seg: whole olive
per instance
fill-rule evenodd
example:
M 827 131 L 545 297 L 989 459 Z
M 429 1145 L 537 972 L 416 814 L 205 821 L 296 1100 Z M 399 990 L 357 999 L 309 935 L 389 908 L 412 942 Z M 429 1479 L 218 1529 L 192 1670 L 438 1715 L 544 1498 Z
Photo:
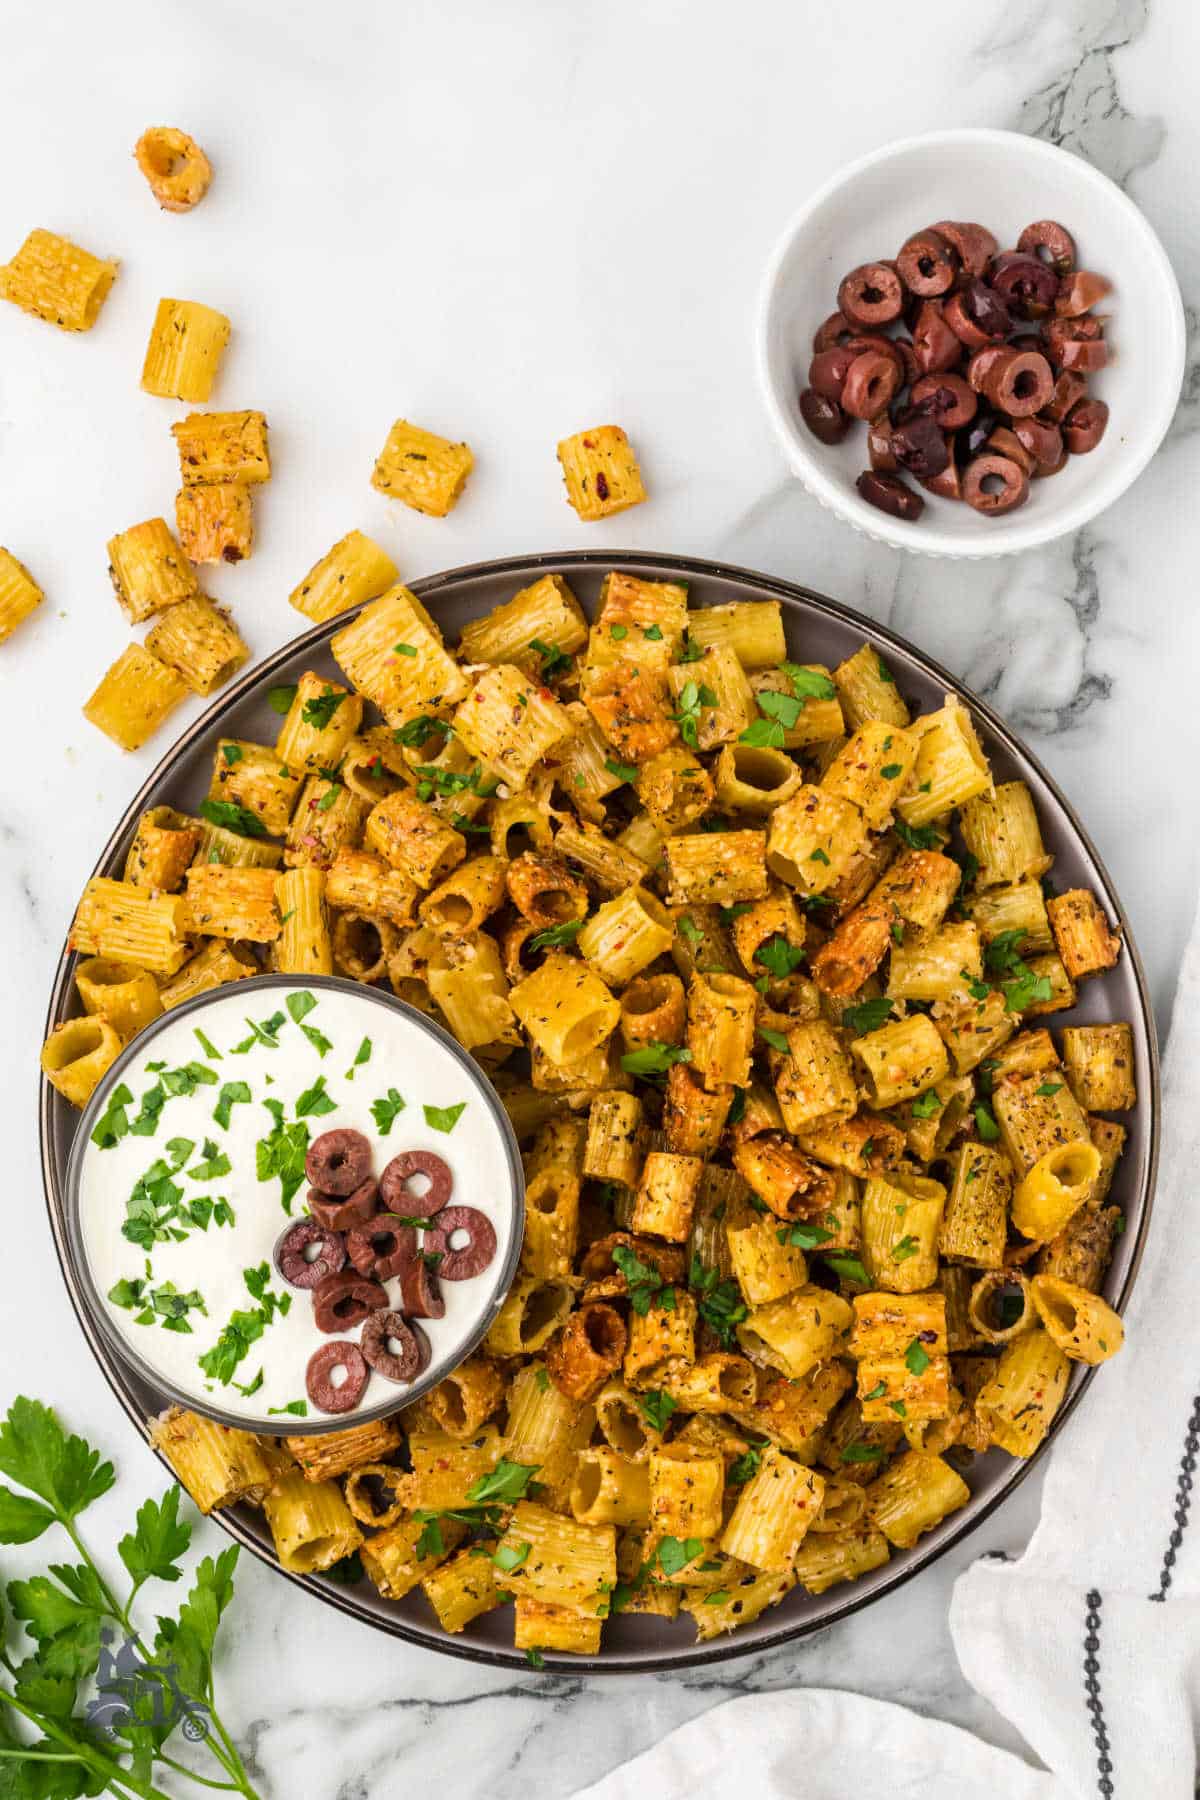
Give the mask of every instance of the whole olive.
M 856 489 L 863 499 L 885 513 L 909 522 L 919 519 L 924 509 L 924 500 L 895 475 L 866 469 L 856 480 Z

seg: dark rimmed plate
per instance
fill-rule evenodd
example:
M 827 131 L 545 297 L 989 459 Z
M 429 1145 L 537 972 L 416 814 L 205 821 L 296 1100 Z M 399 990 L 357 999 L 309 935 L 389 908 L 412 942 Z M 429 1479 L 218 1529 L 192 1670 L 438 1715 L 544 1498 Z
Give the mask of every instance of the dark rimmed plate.
M 923 711 L 939 706 L 946 692 L 958 694 L 971 709 L 997 777 L 1024 779 L 1033 793 L 1058 882 L 1094 888 L 1124 932 L 1125 950 L 1114 972 L 1083 986 L 1079 1007 L 1054 1023 L 1123 1019 L 1132 1022 L 1139 1105 L 1126 1119 L 1130 1137 L 1112 1190 L 1129 1223 L 1117 1246 L 1104 1291 L 1112 1304 L 1123 1309 L 1131 1291 L 1148 1230 L 1158 1148 L 1159 1082 L 1154 1023 L 1142 968 L 1121 904 L 1095 848 L 1054 781 L 988 706 L 904 640 L 823 595 L 749 571 L 687 558 L 610 551 L 508 558 L 446 572 L 411 584 L 449 636 L 547 571 L 563 573 L 587 610 L 592 610 L 604 572 L 614 568 L 655 580 L 670 576 L 690 582 L 693 605 L 770 598 L 782 600 L 791 655 L 832 666 L 867 640 L 882 648 L 905 694 Z M 969 1504 L 878 1571 L 815 1598 L 797 1590 L 762 1617 L 730 1636 L 696 1645 L 691 1621 L 621 1615 L 606 1625 L 604 1651 L 594 1658 L 545 1655 L 546 1668 L 597 1673 L 684 1667 L 763 1650 L 820 1630 L 902 1584 L 978 1526 L 1027 1474 L 1052 1441 L 1097 1372 L 1077 1365 L 1069 1393 L 1040 1452 L 1023 1463 L 994 1450 L 974 1463 Z M 247 672 L 189 729 L 142 786 L 101 854 L 93 873 L 119 875 L 139 814 L 152 804 L 192 807 L 207 789 L 213 748 L 218 734 L 272 742 L 279 726 L 265 699 L 268 686 L 296 679 L 308 666 L 336 675 L 327 647 L 333 624 L 306 632 Z M 506 1608 L 482 1618 L 460 1637 L 442 1633 L 420 1593 L 388 1603 L 366 1584 L 351 1589 L 321 1578 L 288 1576 L 321 1599 L 381 1630 L 426 1647 L 496 1665 L 524 1666 L 525 1658 L 511 1643 L 511 1615 Z M 143 1434 L 162 1398 L 99 1338 L 87 1318 L 68 1252 L 62 1178 L 79 1116 L 43 1081 L 40 1111 L 42 1159 L 50 1222 L 70 1297 L 89 1343 L 119 1401 Z M 272 1567 L 278 1567 L 260 1514 L 240 1507 L 217 1517 L 227 1531 Z M 63 952 L 52 991 L 46 1030 L 77 1010 L 72 987 L 73 957 Z

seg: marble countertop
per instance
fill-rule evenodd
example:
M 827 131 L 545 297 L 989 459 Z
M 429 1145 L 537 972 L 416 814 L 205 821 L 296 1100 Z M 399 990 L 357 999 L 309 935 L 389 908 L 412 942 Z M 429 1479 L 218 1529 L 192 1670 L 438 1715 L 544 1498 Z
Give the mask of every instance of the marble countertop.
M 754 391 L 749 323 L 762 262 L 787 216 L 839 164 L 890 138 L 941 125 L 990 124 L 1034 132 L 1082 153 L 1128 188 L 1160 232 L 1190 302 L 1200 293 L 1200 247 L 1190 215 L 1200 124 L 1174 71 L 1197 62 L 1200 13 L 1152 0 L 982 0 L 946 31 L 937 8 L 807 7 L 769 0 L 735 14 L 715 0 L 622 0 L 594 9 L 484 0 L 332 9 L 316 0 L 270 9 L 217 0 L 187 12 L 132 0 L 102 10 L 9 0 L 0 117 L 0 253 L 41 223 L 123 261 L 122 275 L 95 333 L 74 339 L 0 308 L 0 539 L 30 564 L 49 601 L 0 653 L 0 895 L 12 1061 L 2 1100 L 10 1230 L 28 1278 L 0 1286 L 5 1401 L 18 1382 L 55 1404 L 120 1462 L 123 1503 L 159 1477 L 89 1357 L 63 1294 L 41 1210 L 32 1069 L 52 971 L 78 891 L 111 824 L 168 742 L 124 758 L 80 718 L 79 706 L 130 635 L 107 589 L 104 544 L 116 529 L 173 507 L 172 405 L 140 394 L 136 381 L 155 300 L 164 293 L 207 301 L 232 316 L 236 333 L 215 399 L 268 412 L 276 476 L 260 498 L 254 559 L 211 580 L 259 656 L 297 631 L 285 595 L 327 544 L 355 525 L 386 543 L 406 577 L 509 552 L 612 545 L 723 558 L 808 583 L 908 635 L 991 700 L 1043 759 L 1082 813 L 1127 905 L 1163 1026 L 1197 887 L 1200 613 L 1195 606 L 1200 375 L 1195 355 L 1173 433 L 1149 471 L 1113 509 L 1076 537 L 1033 556 L 974 565 L 907 557 L 859 537 L 824 514 L 784 472 Z M 221 1669 L 231 1717 L 265 1794 L 387 1800 L 433 1781 L 455 1800 L 561 1797 L 729 1695 L 797 1683 L 847 1685 L 936 1712 L 1007 1744 L 1012 1735 L 959 1676 L 945 1624 L 951 1581 L 975 1553 L 1024 1543 L 1038 1505 L 1036 1477 L 956 1552 L 897 1594 L 810 1643 L 688 1675 L 608 1680 L 500 1674 L 377 1638 L 246 1563 Z M 464 502 L 442 523 L 388 505 L 367 485 L 373 457 L 398 413 L 471 440 L 478 462 Z M 615 418 L 639 446 L 651 503 L 602 526 L 582 526 L 562 501 L 553 444 L 565 433 Z M 208 148 L 217 171 L 210 199 L 185 220 L 157 212 L 128 155 L 141 129 L 160 120 L 184 125 Z

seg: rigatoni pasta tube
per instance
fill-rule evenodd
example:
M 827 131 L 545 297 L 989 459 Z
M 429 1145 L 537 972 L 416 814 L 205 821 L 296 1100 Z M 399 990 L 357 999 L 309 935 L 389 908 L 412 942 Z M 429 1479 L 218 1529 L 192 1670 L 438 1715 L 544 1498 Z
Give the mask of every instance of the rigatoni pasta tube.
M 155 733 L 172 710 L 187 697 L 187 689 L 178 675 L 143 645 L 130 644 L 110 667 L 82 709 L 84 716 L 123 750 L 136 751 Z
M 259 1505 L 275 1478 L 256 1438 L 250 1433 L 225 1426 L 179 1408 L 173 1408 L 150 1424 L 150 1442 L 164 1457 L 199 1510 L 205 1514 L 243 1500 Z
M 698 1157 L 664 1152 L 651 1152 L 646 1156 L 635 1197 L 630 1225 L 634 1232 L 645 1232 L 678 1243 L 685 1242 L 689 1233 L 703 1165 Z
M 502 1604 L 506 1598 L 497 1585 L 495 1568 L 490 1557 L 475 1555 L 471 1549 L 465 1549 L 422 1576 L 420 1585 L 443 1630 L 452 1635 L 459 1633 L 472 1621 Z
M 588 623 L 567 581 L 561 575 L 546 574 L 483 617 L 470 621 L 461 631 L 460 650 L 464 660 L 473 663 L 513 663 L 532 657 L 531 672 L 539 667 L 539 651 L 530 648 L 536 638 L 550 649 L 570 655 L 587 643 Z
M 360 1547 L 364 1541 L 339 1488 L 334 1481 L 309 1483 L 298 1468 L 294 1473 L 281 1473 L 263 1499 L 263 1508 L 281 1565 L 291 1573 L 310 1574 L 322 1571 Z
M 275 896 L 281 924 L 280 933 L 275 945 L 274 962 L 280 973 L 332 975 L 333 971 L 333 952 L 325 901 L 325 875 L 316 867 L 298 867 L 276 877 Z
M 971 1494 L 965 1482 L 941 1457 L 910 1449 L 886 1468 L 872 1485 L 868 1493 L 867 1510 L 872 1521 L 896 1548 L 910 1548 L 926 1532 L 967 1503 Z
M 497 1356 L 527 1355 L 541 1348 L 565 1320 L 573 1303 L 573 1289 L 566 1279 L 545 1279 L 532 1275 L 517 1278 L 510 1288 L 503 1305 L 487 1335 L 486 1348 Z
M 176 672 L 188 689 L 205 697 L 221 685 L 249 658 L 250 652 L 226 611 L 200 593 L 182 599 L 160 615 L 146 639 L 146 649 Z
M 725 1474 L 724 1458 L 718 1453 L 701 1453 L 677 1444 L 664 1444 L 652 1452 L 649 1459 L 649 1520 L 652 1530 L 665 1535 L 711 1539 L 721 1530 Z
M 687 1042 L 693 1066 L 707 1086 L 745 1086 L 749 1083 L 758 996 L 750 982 L 728 974 L 713 973 L 695 976 L 687 993 L 688 1017 Z
M 1070 1364 L 1066 1355 L 1045 1329 L 1039 1328 L 1023 1332 L 1004 1349 L 991 1377 L 976 1397 L 976 1413 L 989 1431 L 991 1440 L 1013 1456 L 1029 1457 L 1042 1442 L 1062 1402 L 1068 1384 Z
M 569 1499 L 571 1513 L 578 1522 L 590 1524 L 609 1524 L 619 1526 L 646 1525 L 649 1515 L 649 1474 L 646 1462 L 633 1462 L 607 1445 L 584 1448 L 578 1453 Z
M 151 894 L 133 884 L 94 876 L 87 884 L 69 934 L 69 947 L 85 955 L 93 954 L 119 961 L 127 961 L 161 976 L 174 975 L 190 951 L 188 907 L 179 895 Z
M 274 942 L 282 928 L 275 900 L 276 875 L 271 869 L 237 868 L 214 863 L 194 867 L 188 872 L 186 893 L 188 916 L 194 928 L 209 936 L 266 943 Z
M 76 969 L 75 982 L 85 1014 L 104 1016 L 122 1040 L 132 1038 L 163 1011 L 157 983 L 149 972 L 130 963 L 95 956 L 81 962 Z
M 1124 1330 L 1120 1316 L 1096 1293 L 1050 1274 L 1036 1274 L 1031 1281 L 1033 1303 L 1046 1331 L 1069 1359 L 1095 1365 L 1108 1359 L 1122 1349 Z
M 748 1355 L 770 1364 L 793 1380 L 800 1380 L 818 1365 L 829 1361 L 841 1351 L 853 1320 L 850 1306 L 842 1297 L 810 1284 L 767 1304 L 752 1308 L 747 1321 L 736 1328 L 738 1340 Z
M 1073 982 L 1115 966 L 1120 950 L 1120 935 L 1110 929 L 1105 914 L 1090 890 L 1074 889 L 1048 900 L 1047 911 L 1057 947 L 1069 977 Z
M 945 1046 L 929 1016 L 919 1013 L 871 1031 L 851 1044 L 851 1054 L 861 1065 L 872 1104 L 883 1109 L 918 1096 L 949 1073 L 949 1062 Z
M 394 868 L 399 869 L 421 888 L 430 890 L 463 861 L 466 855 L 466 841 L 460 833 L 438 816 L 435 810 L 409 791 L 398 791 L 381 800 L 368 814 L 364 834 L 364 845 Z
M 1007 1158 L 996 1146 L 971 1141 L 962 1145 L 955 1156 L 952 1179 L 940 1228 L 939 1247 L 941 1256 L 952 1263 L 963 1263 L 986 1269 L 1002 1268 L 1007 1237 L 1008 1214 L 1013 1190 L 1013 1170 Z
M 464 1534 L 464 1527 L 455 1521 L 441 1520 L 439 1528 L 444 1549 L 442 1554 L 418 1552 L 418 1543 L 429 1541 L 423 1523 L 411 1519 L 400 1521 L 385 1530 L 375 1533 L 361 1544 L 363 1568 L 382 1596 L 388 1599 L 400 1599 L 423 1581 L 451 1550 L 456 1549 Z
M 786 1457 L 772 1446 L 763 1450 L 758 1470 L 743 1487 L 720 1542 L 723 1551 L 760 1570 L 782 1572 L 789 1570 L 804 1538 L 821 1505 L 825 1485 L 821 1476 Z
M 1011 1220 L 1023 1236 L 1043 1243 L 1059 1233 L 1073 1214 L 1088 1198 L 1100 1171 L 1100 1155 L 1090 1140 L 1080 1140 L 1053 1148 L 1039 1159 L 1020 1180 L 1013 1195 Z
M 982 792 L 963 806 L 959 823 L 966 846 L 979 862 L 976 886 L 984 889 L 1042 876 L 1053 860 L 1045 851 L 1030 789 L 1023 781 L 999 783 L 991 794 Z
M 788 1057 L 780 1062 L 775 1075 L 775 1091 L 783 1121 L 789 1132 L 828 1126 L 852 1116 L 858 1106 L 858 1097 L 850 1065 L 837 1034 L 824 1019 L 796 1025 L 787 1033 Z
M 623 986 L 670 948 L 673 937 L 673 925 L 667 910 L 655 896 L 643 888 L 635 887 L 605 903 L 586 922 L 575 941 L 580 953 L 605 981 L 615 986 Z
M 966 708 L 954 696 L 948 696 L 940 712 L 920 716 L 911 727 L 918 740 L 917 753 L 905 793 L 896 808 L 910 828 L 928 825 L 953 809 L 966 806 L 975 796 L 991 792 L 993 784 L 989 766 Z
M 811 1531 L 802 1545 L 793 1565 L 793 1573 L 799 1585 L 812 1595 L 820 1594 L 839 1582 L 855 1580 L 886 1563 L 890 1559 L 887 1539 L 877 1527 L 869 1523 L 862 1527 L 829 1534 Z
M 580 960 L 559 952 L 548 955 L 542 966 L 510 992 L 510 1004 L 529 1036 L 553 1062 L 562 1064 L 576 1061 L 604 1044 L 616 1028 L 621 1008 L 603 981 Z
M 390 556 L 361 531 L 352 530 L 318 561 L 289 597 L 290 604 L 316 623 L 323 623 L 341 613 L 376 598 L 396 582 L 397 570 Z
M 938 1243 L 947 1190 L 940 1182 L 899 1171 L 889 1176 L 871 1176 L 862 1194 L 862 1259 L 873 1284 L 896 1293 L 914 1293 L 932 1285 L 938 1273 Z
M 101 1016 L 70 1019 L 56 1026 L 43 1046 L 40 1062 L 42 1070 L 50 1084 L 74 1106 L 82 1107 L 120 1053 L 121 1039 L 109 1020 Z
M 30 615 L 43 601 L 44 594 L 22 563 L 7 549 L 0 547 L 0 643 L 4 642 L 22 621 Z
M 803 785 L 771 815 L 765 858 L 771 871 L 790 886 L 806 894 L 823 894 L 845 875 L 853 859 L 866 841 L 866 825 L 854 805 L 813 785 Z
M 860 649 L 836 668 L 833 675 L 847 723 L 852 730 L 867 720 L 878 720 L 894 726 L 906 727 L 910 721 L 909 710 L 899 693 L 894 677 L 878 652 L 871 645 L 863 644 Z
M 584 1524 L 551 1511 L 538 1503 L 522 1500 L 516 1506 L 496 1552 L 501 1584 L 520 1597 L 528 1596 L 551 1605 L 594 1609 L 617 1582 L 615 1528 L 610 1524 Z
M 591 1179 L 615 1181 L 628 1188 L 636 1185 L 641 1162 L 639 1140 L 644 1108 L 641 1100 L 635 1093 L 615 1091 L 597 1095 L 589 1108 L 586 1142 L 583 1156 L 582 1171 Z
M 904 728 L 877 721 L 866 721 L 855 730 L 835 756 L 822 777 L 821 788 L 857 806 L 871 831 L 879 831 L 888 822 L 916 759 L 918 746 L 915 736 Z

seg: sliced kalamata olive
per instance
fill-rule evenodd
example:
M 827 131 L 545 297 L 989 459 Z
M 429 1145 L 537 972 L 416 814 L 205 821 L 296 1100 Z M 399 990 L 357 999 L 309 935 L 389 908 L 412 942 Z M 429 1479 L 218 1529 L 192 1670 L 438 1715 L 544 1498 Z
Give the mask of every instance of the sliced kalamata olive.
M 1086 397 L 1073 406 L 1066 416 L 1063 427 L 1063 437 L 1067 450 L 1074 454 L 1084 454 L 1094 449 L 1103 437 L 1109 417 L 1109 408 L 1105 402 Z
M 417 1249 L 417 1234 L 415 1228 L 404 1223 L 399 1215 L 380 1212 L 365 1224 L 350 1231 L 347 1238 L 347 1249 L 351 1262 L 360 1273 L 382 1283 L 400 1274 Z
M 377 1209 L 378 1197 L 377 1183 L 372 1177 L 344 1199 L 324 1195 L 314 1188 L 308 1190 L 307 1203 L 310 1214 L 317 1223 L 330 1231 L 345 1232 L 369 1219 Z
M 362 1321 L 370 1311 L 387 1304 L 386 1290 L 377 1282 L 363 1276 L 353 1269 L 344 1269 L 324 1278 L 312 1292 L 315 1323 L 319 1331 L 327 1333 L 351 1329 Z
M 978 402 L 977 395 L 962 377 L 950 373 L 922 376 L 912 387 L 910 397 L 912 407 L 918 411 L 929 413 L 943 430 L 953 431 L 968 423 L 976 411 Z
M 952 368 L 959 360 L 961 353 L 960 341 L 945 319 L 941 303 L 935 300 L 927 300 L 922 303 L 912 329 L 912 344 L 914 357 L 920 370 L 925 373 L 938 373 Z
M 998 247 L 996 237 L 980 224 L 973 222 L 943 220 L 936 223 L 932 228 L 955 249 L 962 266 L 962 278 L 966 280 L 982 276 Z
M 892 429 L 892 453 L 900 466 L 918 479 L 925 480 L 938 475 L 946 468 L 950 460 L 944 432 L 934 418 L 926 414 L 911 413 Z
M 370 1175 L 371 1147 L 365 1136 L 356 1130 L 343 1128 L 325 1132 L 314 1140 L 307 1151 L 305 1168 L 308 1180 L 320 1193 L 342 1197 L 350 1195 L 366 1181 Z
M 289 1285 L 303 1290 L 314 1289 L 324 1279 L 342 1269 L 346 1260 L 346 1244 L 340 1233 L 328 1230 L 314 1219 L 298 1221 L 286 1229 L 276 1246 L 274 1259 L 281 1276 Z
M 489 1219 L 478 1209 L 466 1206 L 453 1206 L 445 1209 L 438 1217 L 436 1229 L 426 1234 L 425 1253 L 441 1256 L 437 1268 L 438 1279 L 452 1281 L 469 1279 L 482 1272 L 492 1261 L 496 1248 L 496 1233 Z M 467 1243 L 455 1248 L 449 1239 L 461 1232 L 467 1236 Z
M 970 350 L 977 350 L 1006 336 L 1012 324 L 1006 304 L 984 281 L 974 279 L 960 291 L 949 297 L 944 306 L 944 318 L 961 342 Z
M 997 426 L 987 439 L 986 448 L 989 453 L 1007 458 L 1017 463 L 1030 477 L 1035 473 L 1036 459 L 1024 446 L 1012 428 L 1005 426 Z
M 836 444 L 844 438 L 850 426 L 850 420 L 838 405 L 811 389 L 804 389 L 799 396 L 799 408 L 802 418 L 810 431 L 821 442 L 828 445 Z
M 868 452 L 872 468 L 893 473 L 898 466 L 891 448 L 891 422 L 887 412 L 883 412 L 868 424 L 867 440 Z
M 1064 370 L 1058 375 L 1051 401 L 1042 409 L 1045 416 L 1060 424 L 1076 404 L 1087 397 L 1088 390 L 1086 377 L 1074 371 Z
M 922 479 L 922 486 L 940 497 L 957 501 L 961 499 L 961 471 L 952 455 L 948 455 L 947 467 L 934 476 Z
M 1023 229 L 1018 239 L 1017 250 L 1046 262 L 1060 278 L 1069 275 L 1075 268 L 1076 249 L 1073 237 L 1061 224 L 1049 219 L 1032 223 Z
M 895 475 L 868 470 L 858 476 L 855 486 L 858 492 L 865 501 L 891 516 L 910 522 L 918 521 L 924 509 L 924 500 Z
M 1022 504 L 1028 496 L 1029 478 L 1019 464 L 1007 458 L 985 453 L 966 465 L 962 479 L 962 498 L 976 510 L 989 515 L 1000 515 Z
M 1055 377 L 1045 356 L 1038 352 L 1017 352 L 994 366 L 987 379 L 986 393 L 993 406 L 1013 418 L 1028 417 L 1040 411 L 1053 397 Z
M 895 359 L 879 352 L 867 351 L 855 358 L 848 371 L 842 391 L 841 404 L 843 411 L 858 419 L 869 420 L 885 408 L 899 388 L 900 378 Z
M 1112 291 L 1112 283 L 1102 275 L 1089 271 L 1077 271 L 1062 283 L 1055 301 L 1055 312 L 1057 316 L 1075 317 L 1084 315 L 1100 300 Z
M 389 1212 L 428 1217 L 440 1211 L 448 1202 L 453 1191 L 453 1174 L 448 1163 L 435 1153 L 416 1150 L 401 1152 L 388 1163 L 380 1178 L 380 1195 L 383 1205 Z M 422 1184 L 418 1190 L 413 1187 L 414 1180 Z
M 1107 365 L 1108 353 L 1103 337 L 1104 321 L 1092 313 L 1075 318 L 1055 318 L 1046 320 L 1042 328 L 1046 353 L 1058 367 L 1090 374 Z
M 812 347 L 815 354 L 836 346 L 842 340 L 853 333 L 854 329 L 851 322 L 838 310 L 827 317 L 814 335 Z
M 825 398 L 840 405 L 846 374 L 855 360 L 857 351 L 845 346 L 828 349 L 814 355 L 809 368 L 809 387 Z
M 445 1299 L 441 1292 L 437 1277 L 425 1259 L 425 1252 L 418 1252 L 400 1272 L 402 1308 L 405 1314 L 413 1318 L 441 1319 L 445 1313 Z
M 321 1346 L 309 1359 L 306 1370 L 306 1390 L 311 1401 L 321 1411 L 333 1414 L 347 1413 L 356 1406 L 367 1384 L 369 1372 L 364 1356 L 356 1344 L 342 1340 Z M 336 1386 L 332 1378 L 340 1366 L 344 1371 L 344 1381 Z
M 977 455 L 983 448 L 992 432 L 998 427 L 998 417 L 986 402 L 981 404 L 976 416 L 967 427 L 959 431 L 956 437 L 956 459 L 961 463 Z
M 1057 468 L 1063 454 L 1064 436 L 1058 425 L 1050 421 L 1032 417 L 1015 418 L 1012 428 L 1014 435 L 1032 458 L 1037 468 Z
M 911 386 L 922 372 L 916 358 L 914 348 L 910 340 L 903 338 L 892 339 L 893 348 L 900 354 L 903 365 L 902 381 L 905 386 Z
M 363 1325 L 360 1340 L 362 1354 L 368 1365 L 385 1379 L 398 1383 L 412 1382 L 421 1367 L 421 1349 L 411 1327 L 399 1311 L 381 1310 L 371 1314 Z
M 988 345 L 973 352 L 967 367 L 967 382 L 976 393 L 986 394 L 990 372 L 1016 353 L 1005 345 Z
M 1040 353 L 1044 353 L 1045 346 L 1043 338 L 1036 331 L 1031 330 L 1010 335 L 1007 346 L 1015 352 L 1031 351 Z
M 1002 299 L 1011 313 L 1025 319 L 1041 318 L 1052 310 L 1058 293 L 1059 279 L 1054 270 L 1037 258 L 1017 251 L 1004 253 L 993 260 L 989 273 L 989 281 L 992 288 Z
M 867 329 L 889 323 L 899 317 L 903 309 L 904 289 L 894 264 L 884 261 L 859 266 L 842 279 L 837 296 L 839 311 L 855 325 Z
M 896 257 L 897 271 L 910 293 L 925 298 L 938 296 L 947 292 L 954 284 L 959 268 L 958 253 L 944 236 L 933 228 L 927 228 L 907 240 Z

